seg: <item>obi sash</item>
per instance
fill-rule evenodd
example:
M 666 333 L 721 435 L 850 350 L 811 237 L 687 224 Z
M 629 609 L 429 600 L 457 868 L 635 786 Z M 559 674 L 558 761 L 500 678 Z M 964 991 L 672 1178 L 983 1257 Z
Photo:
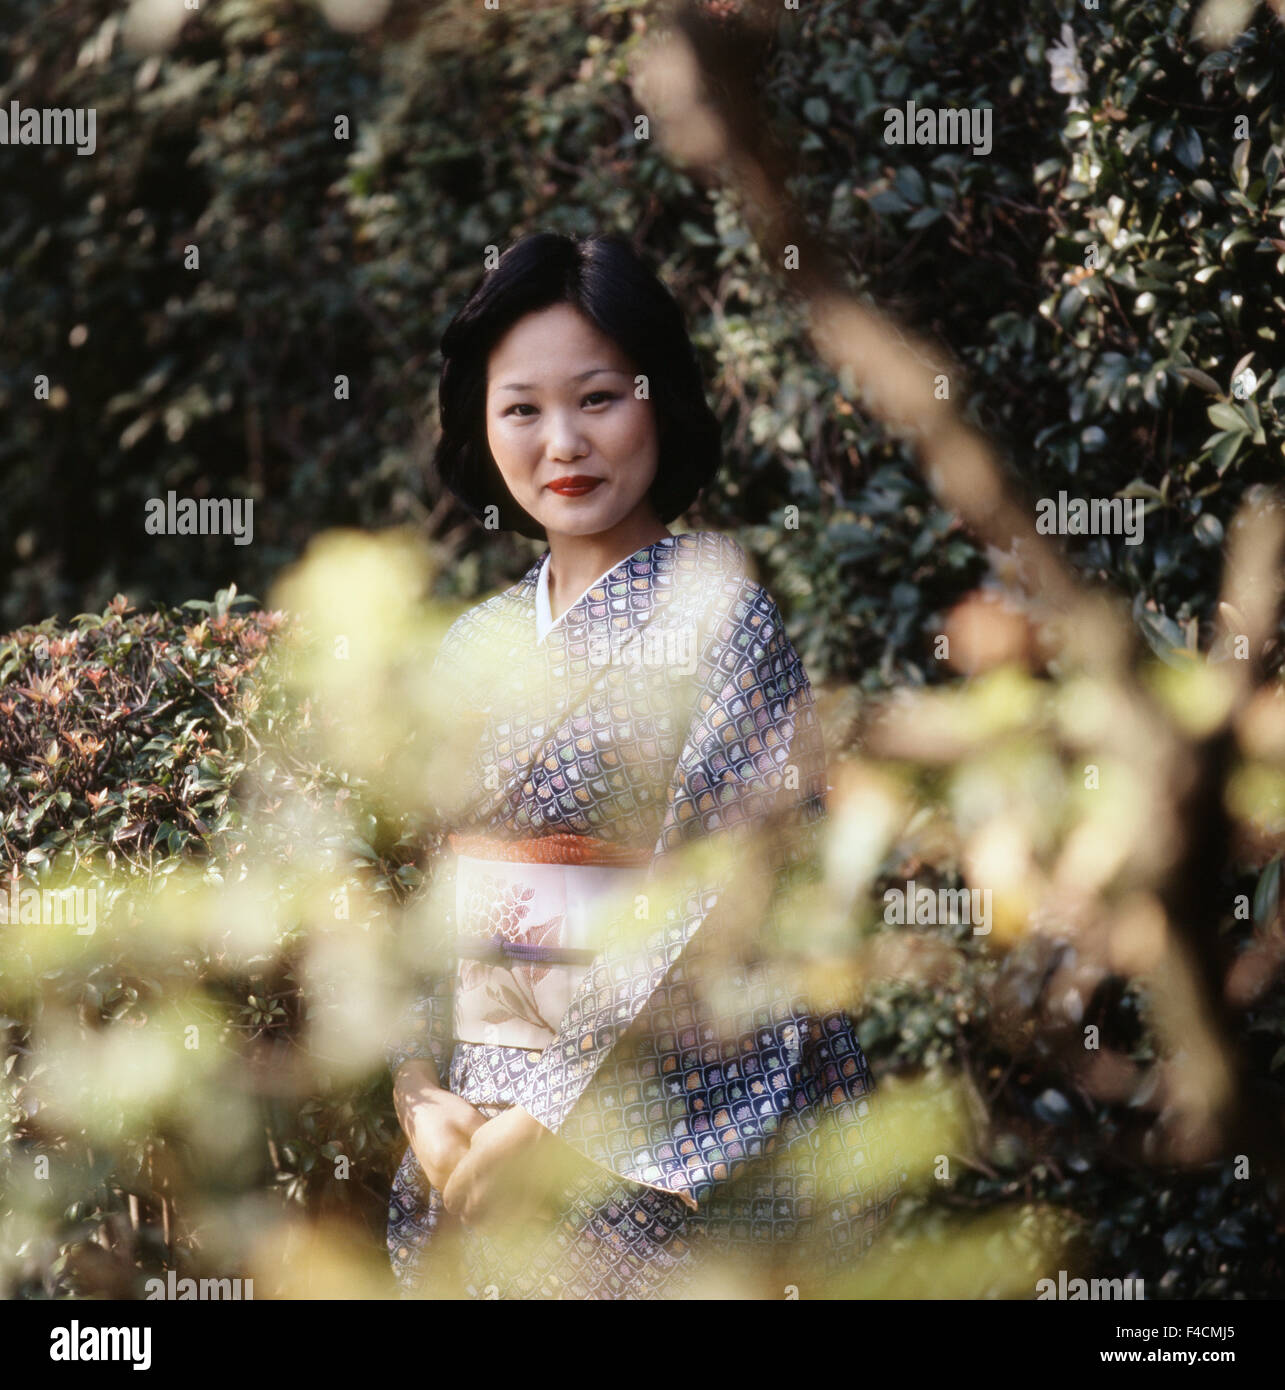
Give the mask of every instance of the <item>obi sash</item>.
M 524 839 L 452 834 L 448 841 L 456 856 L 456 953 L 458 960 L 452 1031 L 459 1041 L 542 1051 L 556 1034 L 573 995 L 599 950 L 612 910 L 628 904 L 629 885 L 639 881 L 653 854 L 582 835 L 565 833 Z

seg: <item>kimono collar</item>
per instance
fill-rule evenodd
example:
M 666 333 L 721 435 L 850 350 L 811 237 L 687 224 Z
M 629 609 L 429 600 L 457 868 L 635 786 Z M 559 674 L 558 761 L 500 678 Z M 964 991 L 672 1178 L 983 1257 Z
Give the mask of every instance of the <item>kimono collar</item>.
M 537 643 L 543 641 L 556 622 L 560 622 L 574 604 L 570 605 L 558 619 L 553 618 L 548 593 L 549 563 L 549 551 L 536 566 L 538 573 L 535 596 L 535 618 Z M 588 590 L 602 583 L 618 566 L 618 564 L 610 566 L 581 591 L 580 597 L 584 597 Z
M 535 561 L 523 577 L 505 593 L 517 632 L 525 628 L 529 644 L 545 646 L 552 656 L 582 657 L 591 630 L 623 631 L 642 626 L 673 599 L 678 589 L 709 595 L 709 584 L 746 574 L 745 552 L 734 539 L 713 531 L 668 535 L 643 547 L 616 563 L 580 595 L 548 630 L 541 645 L 538 627 L 538 595 L 547 582 L 548 550 Z

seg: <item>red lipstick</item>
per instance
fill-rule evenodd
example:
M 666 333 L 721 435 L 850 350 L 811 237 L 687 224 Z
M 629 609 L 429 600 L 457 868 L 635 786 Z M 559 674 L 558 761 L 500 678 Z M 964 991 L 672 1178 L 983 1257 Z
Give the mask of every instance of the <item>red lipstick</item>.
M 602 482 L 601 478 L 588 475 L 568 475 L 555 479 L 547 485 L 549 489 L 563 496 L 576 497 L 588 494 Z

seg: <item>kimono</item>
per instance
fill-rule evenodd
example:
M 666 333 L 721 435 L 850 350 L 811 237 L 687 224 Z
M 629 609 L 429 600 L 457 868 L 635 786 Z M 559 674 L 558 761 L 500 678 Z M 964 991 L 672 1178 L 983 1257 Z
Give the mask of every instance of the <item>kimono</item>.
M 792 889 L 816 876 L 816 840 L 827 788 L 821 732 L 810 684 L 772 597 L 747 574 L 744 551 L 729 537 L 701 531 L 667 536 L 612 565 L 556 622 L 549 622 L 546 551 L 516 584 L 459 616 L 443 639 L 433 677 L 469 750 L 464 784 L 454 788 L 446 872 L 454 871 L 453 966 L 432 974 L 389 1039 L 386 1056 L 394 1073 L 409 1056 L 432 1057 L 444 1084 L 490 1116 L 519 1104 L 590 1162 L 558 1213 L 515 1257 L 484 1229 L 454 1222 L 408 1147 L 389 1200 L 388 1249 L 404 1297 L 423 1291 L 434 1245 L 451 1222 L 467 1294 L 527 1298 L 698 1298 L 708 1260 L 759 1261 L 784 1271 L 840 1270 L 867 1250 L 892 1208 L 904 1177 L 876 1129 L 871 1071 L 847 1014 L 817 1011 L 773 966 L 770 939 L 802 932 L 789 913 Z M 741 845 L 759 879 L 762 922 L 748 932 L 743 873 L 695 851 Z

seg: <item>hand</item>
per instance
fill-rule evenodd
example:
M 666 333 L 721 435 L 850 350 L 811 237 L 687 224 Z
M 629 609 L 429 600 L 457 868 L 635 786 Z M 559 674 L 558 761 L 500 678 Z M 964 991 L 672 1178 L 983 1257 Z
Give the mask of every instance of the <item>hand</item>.
M 559 1210 L 558 1200 L 576 1171 L 596 1167 L 516 1104 L 475 1130 L 468 1148 L 442 1191 L 443 1206 L 467 1224 L 480 1223 L 495 1224 L 554 1218 Z
M 470 1103 L 440 1086 L 432 1063 L 420 1058 L 406 1063 L 398 1073 L 394 1088 L 394 1100 L 400 1122 L 416 1158 L 432 1186 L 443 1192 L 457 1165 L 468 1152 L 472 1135 L 487 1123 L 486 1118 Z

